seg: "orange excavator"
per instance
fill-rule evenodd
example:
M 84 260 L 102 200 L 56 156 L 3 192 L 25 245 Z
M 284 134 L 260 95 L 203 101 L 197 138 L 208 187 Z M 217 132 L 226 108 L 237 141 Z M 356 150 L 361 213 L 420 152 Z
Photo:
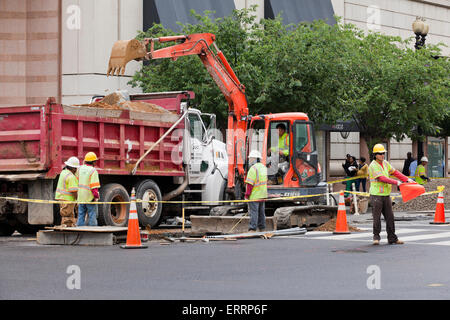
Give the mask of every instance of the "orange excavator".
M 132 60 L 148 60 L 166 58 L 174 60 L 184 56 L 197 55 L 221 91 L 228 103 L 228 125 L 226 139 L 228 158 L 228 168 L 227 191 L 228 199 L 244 199 L 244 184 L 246 173 L 249 168 L 248 155 L 250 151 L 255 149 L 262 153 L 262 161 L 268 168 L 269 181 L 268 186 L 269 198 L 273 199 L 266 206 L 269 216 L 272 212 L 277 218 L 278 227 L 306 226 L 319 225 L 327 221 L 337 213 L 337 205 L 320 205 L 328 188 L 325 182 L 321 182 L 321 173 L 315 141 L 313 124 L 305 113 L 298 112 L 280 113 L 250 116 L 244 86 L 239 80 L 226 59 L 215 43 L 215 35 L 210 33 L 196 34 L 171 36 L 156 38 L 147 38 L 141 41 L 135 39 L 126 41 L 122 40 L 115 42 L 112 49 L 108 67 L 108 75 L 123 75 L 127 63 Z M 211 210 L 211 215 L 225 215 L 239 208 L 239 205 L 218 206 Z M 175 44 L 155 50 L 154 44 L 158 43 L 175 42 Z

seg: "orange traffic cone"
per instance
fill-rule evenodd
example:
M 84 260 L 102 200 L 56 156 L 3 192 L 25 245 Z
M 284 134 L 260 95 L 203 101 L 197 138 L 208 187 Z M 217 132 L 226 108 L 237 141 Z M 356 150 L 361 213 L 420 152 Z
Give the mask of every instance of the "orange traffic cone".
M 127 238 L 126 245 L 122 245 L 121 248 L 127 249 L 144 248 L 149 247 L 141 244 L 141 241 L 139 225 L 137 213 L 135 193 L 134 187 L 132 190 L 130 208 L 128 223 Z
M 336 225 L 335 230 L 332 234 L 348 234 L 350 233 L 348 228 L 346 216 L 346 210 L 344 196 L 344 192 L 341 192 L 339 198 L 339 203 L 337 215 Z
M 437 202 L 434 220 L 433 222 L 430 222 L 430 224 L 450 224 L 447 222 L 445 222 L 445 215 L 444 198 L 442 190 L 440 193 L 439 191 Z

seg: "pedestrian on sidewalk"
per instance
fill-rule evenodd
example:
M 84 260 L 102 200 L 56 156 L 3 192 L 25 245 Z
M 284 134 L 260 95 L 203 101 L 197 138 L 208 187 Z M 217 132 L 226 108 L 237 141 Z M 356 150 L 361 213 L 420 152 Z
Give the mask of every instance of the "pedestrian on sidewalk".
M 366 192 L 366 187 L 368 172 L 368 164 L 366 163 L 366 159 L 365 157 L 361 157 L 359 160 L 358 168 L 359 168 L 356 175 L 359 177 L 360 177 L 357 181 L 356 190 L 359 191 L 360 189 L 360 184 L 362 187 L 363 192 Z
M 254 232 L 258 226 L 259 231 L 264 231 L 266 226 L 265 217 L 265 200 L 267 197 L 267 167 L 263 164 L 261 162 L 262 157 L 260 152 L 256 150 L 252 150 L 249 155 L 249 162 L 252 163 L 256 161 L 249 170 L 245 181 L 246 187 L 245 200 L 255 200 L 248 202 L 248 209 L 250 217 L 249 230 L 250 232 Z
M 358 169 L 358 165 L 355 157 L 348 154 L 347 155 L 346 163 L 342 164 L 344 169 L 346 173 L 346 178 L 348 178 L 355 177 L 357 173 Z M 345 181 L 345 185 L 346 185 L 345 191 L 352 191 L 352 184 L 355 184 L 355 188 L 358 179 L 354 178 L 356 179 L 350 179 Z M 345 192 L 343 197 L 348 198 L 349 197 L 349 193 Z
M 409 177 L 415 173 L 409 171 L 410 166 L 413 161 L 415 161 L 416 160 L 412 157 L 412 153 L 410 152 L 407 153 L 407 158 L 405 159 L 404 164 L 402 171 L 402 174 Z
M 88 217 L 87 226 L 97 226 L 97 202 L 99 198 L 99 191 L 100 185 L 98 172 L 95 168 L 96 161 L 98 160 L 96 154 L 93 152 L 88 152 L 85 156 L 84 163 L 77 172 L 79 181 L 78 202 L 86 202 L 84 203 L 80 203 L 78 209 L 78 216 L 77 225 L 82 226 L 86 225 L 86 213 Z
M 70 202 L 74 202 L 77 200 L 78 184 L 78 180 L 75 175 L 77 170 L 79 167 L 79 159 L 76 157 L 70 157 L 65 163 L 64 161 L 65 166 L 61 173 L 59 177 L 55 194 L 55 200 L 65 201 L 65 203 L 59 203 L 60 208 L 61 224 L 63 226 L 69 227 L 73 227 L 76 225 L 76 221 L 74 211 L 76 203 L 67 203 Z
M 375 158 L 371 163 L 369 167 L 370 189 L 370 201 L 372 206 L 373 224 L 373 244 L 378 245 L 380 241 L 381 223 L 381 215 L 382 213 L 386 223 L 387 239 L 389 244 L 403 244 L 404 242 L 399 240 L 395 232 L 394 214 L 392 208 L 392 201 L 390 196 L 392 185 L 400 186 L 402 182 L 414 182 L 414 180 L 410 179 L 391 166 L 388 162 L 384 160 L 386 151 L 382 144 L 376 144 L 373 149 L 373 153 Z M 392 175 L 399 179 L 399 181 L 388 177 Z

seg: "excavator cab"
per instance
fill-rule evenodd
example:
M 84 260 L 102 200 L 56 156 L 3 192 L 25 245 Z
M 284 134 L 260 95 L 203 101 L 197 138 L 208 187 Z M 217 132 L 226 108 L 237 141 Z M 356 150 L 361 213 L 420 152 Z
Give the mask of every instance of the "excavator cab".
M 278 196 L 291 196 L 309 194 L 319 194 L 321 173 L 318 161 L 318 155 L 315 143 L 314 126 L 305 113 L 282 113 L 280 114 L 259 115 L 253 117 L 249 126 L 247 153 L 255 149 L 259 151 L 263 154 L 263 163 L 268 167 L 268 187 L 269 195 Z M 248 163 L 245 166 L 247 172 L 252 164 Z

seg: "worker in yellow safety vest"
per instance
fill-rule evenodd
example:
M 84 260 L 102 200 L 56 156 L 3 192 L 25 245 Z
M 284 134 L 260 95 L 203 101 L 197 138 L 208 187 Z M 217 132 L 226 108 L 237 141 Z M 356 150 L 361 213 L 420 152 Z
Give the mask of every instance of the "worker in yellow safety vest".
M 423 185 L 427 183 L 427 182 L 431 180 L 426 176 L 426 168 L 425 168 L 428 162 L 428 158 L 424 156 L 425 157 L 422 157 L 420 161 L 420 165 L 418 165 L 415 171 L 415 181 L 419 184 Z
M 95 203 L 99 198 L 99 192 L 100 184 L 98 172 L 95 168 L 96 161 L 98 160 L 96 154 L 93 152 L 88 152 L 85 156 L 84 163 L 77 172 L 79 183 L 78 202 L 89 202 L 87 203 L 80 203 L 78 209 L 78 215 L 77 226 L 85 226 L 86 214 L 88 215 L 87 224 L 89 226 L 97 226 L 97 206 Z
M 255 200 L 248 202 L 248 209 L 250 217 L 249 230 L 251 232 L 256 231 L 257 226 L 261 232 L 266 228 L 265 217 L 265 204 L 264 199 L 267 198 L 267 183 L 268 179 L 266 166 L 260 162 L 262 157 L 260 152 L 256 150 L 252 150 L 249 155 L 249 159 L 250 163 L 257 161 L 249 170 L 245 181 L 246 187 L 245 199 Z
M 278 152 L 280 157 L 288 157 L 289 155 L 289 136 L 286 131 L 286 127 L 283 123 L 279 123 L 278 125 L 277 123 L 276 129 L 278 130 L 278 134 L 279 138 L 278 141 L 278 145 L 277 147 L 273 147 L 269 149 L 269 155 L 273 152 L 277 151 Z
M 63 226 L 72 227 L 76 225 L 76 221 L 74 213 L 74 209 L 77 203 L 68 203 L 70 202 L 74 202 L 77 200 L 78 184 L 78 180 L 75 174 L 80 165 L 78 157 L 70 157 L 65 163 L 64 161 L 65 167 L 60 174 L 57 185 L 55 196 L 55 200 L 66 201 L 58 205 L 60 206 L 61 224 Z
M 370 163 L 369 168 L 370 187 L 369 191 L 370 195 L 370 201 L 372 206 L 373 224 L 373 245 L 379 245 L 381 228 L 381 215 L 382 213 L 386 222 L 386 227 L 388 242 L 390 244 L 403 244 L 404 242 L 398 239 L 395 233 L 395 225 L 392 207 L 392 201 L 390 196 L 392 185 L 400 186 L 404 182 L 415 182 L 411 179 L 410 179 L 391 166 L 390 163 L 384 160 L 386 151 L 382 144 L 376 144 L 373 149 L 373 152 L 375 159 Z M 391 174 L 400 180 L 398 180 L 389 178 Z

